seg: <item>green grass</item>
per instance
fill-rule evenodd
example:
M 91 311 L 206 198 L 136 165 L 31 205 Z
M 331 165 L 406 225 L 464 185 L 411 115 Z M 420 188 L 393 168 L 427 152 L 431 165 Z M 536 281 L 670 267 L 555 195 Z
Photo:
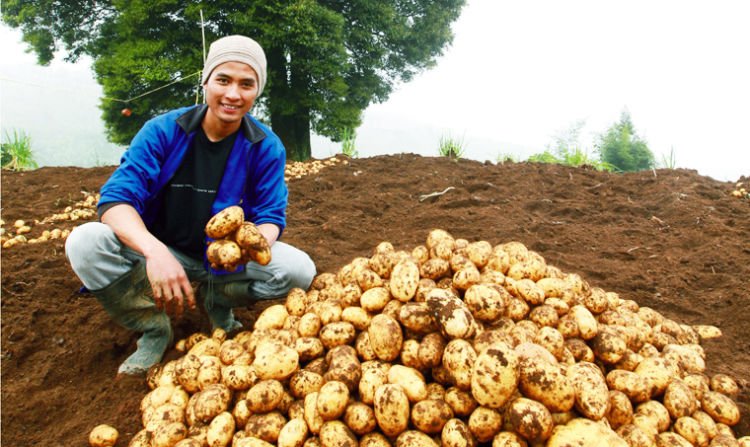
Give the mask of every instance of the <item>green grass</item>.
M 674 147 L 670 147 L 670 152 L 668 156 L 662 154 L 661 159 L 661 167 L 666 169 L 670 169 L 672 170 L 676 168 L 676 158 L 674 150 Z
M 4 141 L 0 145 L 0 164 L 3 169 L 18 171 L 33 169 L 39 168 L 33 157 L 33 152 L 31 148 L 31 140 L 29 136 L 23 132 L 13 129 L 12 134 L 6 131 Z
M 552 153 L 549 149 L 539 154 L 534 154 L 528 158 L 528 162 L 545 163 L 551 163 L 574 167 L 591 167 L 597 170 L 604 171 L 613 171 L 617 169 L 610 164 L 593 157 L 586 151 L 576 147 L 572 150 L 565 148 Z
M 443 136 L 440 138 L 438 150 L 440 156 L 447 157 L 456 160 L 460 159 L 464 156 L 465 150 L 463 141 L 449 135 L 447 136 Z
M 496 157 L 496 163 L 498 164 L 513 163 L 518 163 L 519 161 L 519 157 L 515 155 L 508 153 L 499 153 Z

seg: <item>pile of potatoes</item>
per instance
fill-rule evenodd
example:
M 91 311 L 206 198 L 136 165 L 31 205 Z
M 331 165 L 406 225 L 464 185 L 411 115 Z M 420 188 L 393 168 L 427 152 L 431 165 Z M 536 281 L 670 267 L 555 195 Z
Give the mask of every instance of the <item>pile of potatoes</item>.
M 4 227 L 4 220 L 0 224 L 0 245 L 5 249 L 21 244 L 34 244 L 57 239 L 66 239 L 71 230 L 62 230 L 58 228 L 50 230 L 44 230 L 40 236 L 36 238 L 30 238 L 26 236 L 33 230 L 24 220 L 19 220 L 14 221 L 14 235 L 10 234 Z
M 737 182 L 734 189 L 731 194 L 735 197 L 742 199 L 746 199 L 750 200 L 750 193 L 745 186 L 745 182 Z
M 340 161 L 337 157 L 331 157 L 324 160 L 313 160 L 301 162 L 294 161 L 287 163 L 285 170 L 285 179 L 287 182 L 293 179 L 299 179 L 307 175 L 316 174 L 326 167 L 333 166 L 339 163 L 346 165 L 349 162 L 345 159 Z
M 451 447 L 570 446 L 750 446 L 750 437 L 737 439 L 731 427 L 741 420 L 735 399 L 739 385 L 726 374 L 707 375 L 702 340 L 721 336 L 718 327 L 682 325 L 645 306 L 588 284 L 580 275 L 563 272 L 517 241 L 499 244 L 455 238 L 444 230 L 432 230 L 425 243 L 409 251 L 397 251 L 388 241 L 378 245 L 371 257 L 358 257 L 335 273 L 318 274 L 309 290 L 292 289 L 284 304 L 271 305 L 258 316 L 252 331 L 243 331 L 230 338 L 219 329 L 210 336 L 196 333 L 175 345 L 184 356 L 153 368 L 146 379 L 151 390 L 141 401 L 143 429 L 130 441 L 130 447 L 232 447 L 435 446 Z
M 212 268 L 231 272 L 236 270 L 238 266 L 243 265 L 252 260 L 261 265 L 267 265 L 271 260 L 271 251 L 267 241 L 256 226 L 251 222 L 244 221 L 244 210 L 239 206 L 231 206 L 224 209 L 212 217 L 206 225 L 205 230 L 206 235 L 213 240 L 207 246 L 207 258 Z

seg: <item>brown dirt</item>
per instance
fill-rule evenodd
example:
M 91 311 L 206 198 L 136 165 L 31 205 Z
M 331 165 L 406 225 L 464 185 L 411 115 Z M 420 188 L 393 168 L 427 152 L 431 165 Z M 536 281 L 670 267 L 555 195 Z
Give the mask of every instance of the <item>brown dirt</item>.
M 727 373 L 741 384 L 742 421 L 735 428 L 738 435 L 750 435 L 750 343 L 746 331 L 750 325 L 750 203 L 730 196 L 733 183 L 715 181 L 688 170 L 662 170 L 620 175 L 552 165 L 524 164 L 499 165 L 406 155 L 354 159 L 290 183 L 289 223 L 283 239 L 309 252 L 321 272 L 333 272 L 356 256 L 366 256 L 384 239 L 405 250 L 422 243 L 431 228 L 444 228 L 456 237 L 499 243 L 518 239 L 566 272 L 577 272 L 592 284 L 657 310 L 681 323 L 717 325 L 725 336 L 705 343 L 709 373 Z M 105 422 L 119 429 L 123 447 L 140 427 L 138 405 L 147 388 L 142 378 L 113 379 L 118 365 L 135 347 L 136 335 L 114 325 L 90 295 L 77 293 L 80 284 L 65 261 L 62 242 L 57 241 L 2 250 L 2 446 L 84 446 L 90 429 Z M 114 168 L 46 168 L 24 173 L 2 172 L 2 216 L 8 228 L 17 219 L 40 220 L 83 198 L 81 191 L 96 192 Z M 176 324 L 177 337 L 208 328 L 206 317 L 196 312 Z M 238 316 L 248 326 L 257 310 L 242 310 Z M 421 201 L 420 196 L 450 188 L 445 194 Z M 36 225 L 32 237 L 50 226 Z M 61 228 L 71 228 L 79 222 L 66 222 Z

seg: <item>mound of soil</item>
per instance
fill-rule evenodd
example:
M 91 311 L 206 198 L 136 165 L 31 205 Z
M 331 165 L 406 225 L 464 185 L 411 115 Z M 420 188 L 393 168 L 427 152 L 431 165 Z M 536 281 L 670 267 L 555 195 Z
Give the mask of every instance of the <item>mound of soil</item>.
M 734 428 L 738 435 L 750 435 L 750 340 L 747 336 L 750 318 L 750 202 L 730 196 L 733 183 L 720 182 L 688 170 L 661 170 L 620 175 L 544 164 L 495 164 L 405 154 L 352 160 L 290 182 L 290 204 L 284 240 L 310 253 L 320 272 L 333 272 L 356 256 L 368 256 L 380 241 L 390 241 L 399 250 L 422 244 L 431 228 L 442 228 L 460 238 L 498 243 L 514 240 L 522 242 L 565 272 L 579 272 L 589 283 L 651 307 L 680 323 L 717 325 L 724 337 L 706 342 L 708 373 L 725 373 L 739 381 L 742 421 Z M 78 293 L 80 284 L 66 263 L 62 241 L 12 247 L 2 252 L 2 446 L 83 446 L 92 427 L 105 422 L 119 429 L 123 447 L 140 428 L 139 402 L 148 390 L 143 378 L 115 378 L 117 367 L 134 349 L 138 335 L 114 325 L 91 295 Z M 82 199 L 81 191 L 96 192 L 114 168 L 65 168 L 44 168 L 24 173 L 2 172 L 2 216 L 8 228 L 16 219 L 41 220 Z M 205 315 L 195 312 L 175 323 L 176 337 L 210 329 Z M 249 328 L 262 304 L 238 312 L 239 319 Z M 55 227 L 72 228 L 81 222 L 68 221 Z M 31 237 L 51 226 L 35 225 Z

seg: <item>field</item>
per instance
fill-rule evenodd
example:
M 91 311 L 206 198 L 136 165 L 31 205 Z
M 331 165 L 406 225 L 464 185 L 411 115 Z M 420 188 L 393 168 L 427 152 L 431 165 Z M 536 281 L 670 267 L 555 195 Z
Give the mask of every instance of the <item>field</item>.
M 545 164 L 496 164 L 406 154 L 351 160 L 290 181 L 290 204 L 284 240 L 310 253 L 320 272 L 334 272 L 357 256 L 369 256 L 378 242 L 389 241 L 398 249 L 408 249 L 423 243 L 430 228 L 444 228 L 456 237 L 498 243 L 518 240 L 564 271 L 578 273 L 591 284 L 653 308 L 680 323 L 716 325 L 724 337 L 704 343 L 709 373 L 726 373 L 739 382 L 742 420 L 735 428 L 737 435 L 750 435 L 750 279 L 750 202 L 731 197 L 732 183 L 720 182 L 688 170 L 658 170 L 621 175 Z M 138 402 L 148 390 L 143 378 L 114 378 L 118 365 L 135 347 L 137 336 L 113 324 L 92 296 L 78 293 L 80 284 L 66 263 L 61 240 L 3 249 L 2 253 L 2 446 L 84 446 L 90 429 L 103 422 L 117 427 L 121 434 L 121 447 L 140 429 Z M 114 168 L 45 168 L 22 173 L 2 172 L 2 217 L 8 229 L 16 219 L 41 220 L 84 198 L 83 192 L 96 192 Z M 196 312 L 175 323 L 177 338 L 208 328 L 206 317 Z M 81 221 L 32 226 L 31 238 L 54 226 L 69 230 Z M 248 328 L 260 306 L 237 313 Z

